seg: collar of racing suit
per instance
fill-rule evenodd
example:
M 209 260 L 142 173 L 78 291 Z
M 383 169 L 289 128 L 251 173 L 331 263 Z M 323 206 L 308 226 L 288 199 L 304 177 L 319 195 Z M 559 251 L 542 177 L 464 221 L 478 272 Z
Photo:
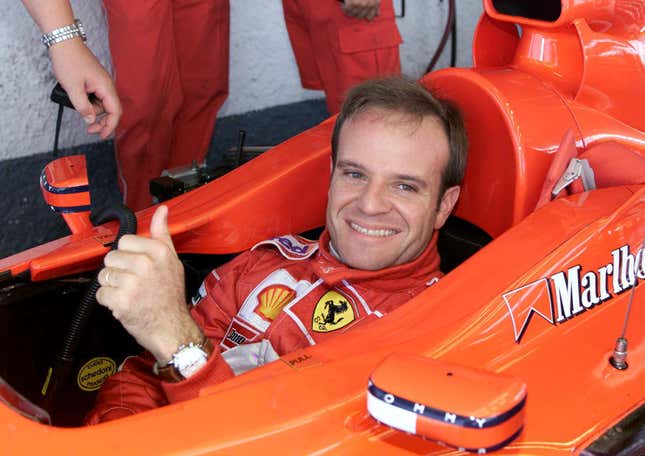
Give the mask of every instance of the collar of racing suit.
M 330 240 L 328 232 L 325 228 L 319 239 L 319 248 L 313 263 L 313 268 L 317 275 L 330 285 L 335 285 L 343 280 L 347 280 L 355 284 L 369 285 L 370 288 L 386 291 L 398 291 L 405 287 L 412 287 L 429 285 L 443 275 L 439 270 L 440 258 L 437 248 L 438 231 L 434 233 L 426 249 L 414 260 L 410 262 L 375 271 L 368 271 L 351 268 L 338 260 L 330 251 Z

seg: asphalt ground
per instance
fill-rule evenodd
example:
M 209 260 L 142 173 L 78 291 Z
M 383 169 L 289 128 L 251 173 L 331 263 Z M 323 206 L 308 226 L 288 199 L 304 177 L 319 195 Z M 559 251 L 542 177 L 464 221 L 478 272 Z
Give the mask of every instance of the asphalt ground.
M 49 209 L 42 197 L 39 185 L 40 174 L 45 165 L 53 159 L 52 152 L 22 158 L 0 161 L 0 208 L 4 222 L 0 234 L 0 259 L 43 243 L 69 234 L 69 230 L 61 217 Z M 207 165 L 214 166 L 224 163 L 227 158 L 227 151 L 237 146 L 240 130 L 245 130 L 245 145 L 271 146 L 279 143 L 319 123 L 328 116 L 323 99 L 316 99 L 218 119 L 207 157 Z M 109 140 L 59 151 L 61 156 L 84 153 L 86 157 L 93 205 L 100 207 L 120 201 L 121 197 L 116 180 L 116 166 L 113 150 L 113 142 Z

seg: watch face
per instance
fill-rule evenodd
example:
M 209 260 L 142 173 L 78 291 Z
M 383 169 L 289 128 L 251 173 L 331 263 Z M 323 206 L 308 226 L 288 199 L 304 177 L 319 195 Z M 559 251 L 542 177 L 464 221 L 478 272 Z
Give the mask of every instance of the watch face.
M 193 375 L 202 367 L 207 363 L 207 355 L 205 351 L 198 346 L 191 345 L 186 347 L 185 347 L 176 353 L 173 357 L 173 364 L 183 377 L 187 378 Z
M 201 358 L 200 360 L 192 364 L 181 369 L 179 369 L 180 372 L 184 378 L 188 378 L 195 374 L 198 371 L 206 364 L 206 360 L 205 358 Z

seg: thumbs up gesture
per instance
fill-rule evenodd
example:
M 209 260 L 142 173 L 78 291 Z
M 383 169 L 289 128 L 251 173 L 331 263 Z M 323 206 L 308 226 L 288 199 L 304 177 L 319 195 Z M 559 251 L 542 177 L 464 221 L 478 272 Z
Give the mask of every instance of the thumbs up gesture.
M 111 310 L 113 314 L 130 334 L 144 347 L 153 354 L 160 365 L 166 364 L 181 344 L 201 341 L 203 336 L 201 331 L 190 315 L 185 300 L 183 266 L 176 253 L 167 225 L 168 210 L 166 206 L 159 206 L 151 219 L 149 238 L 136 235 L 125 235 L 120 239 L 117 250 L 113 250 L 106 255 L 104 262 L 105 266 L 98 275 L 100 287 L 96 294 L 97 302 Z

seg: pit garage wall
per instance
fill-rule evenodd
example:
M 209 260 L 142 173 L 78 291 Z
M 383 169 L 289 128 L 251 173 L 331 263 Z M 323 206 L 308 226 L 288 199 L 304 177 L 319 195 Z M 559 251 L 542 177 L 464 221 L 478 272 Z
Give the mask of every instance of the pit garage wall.
M 0 0 L 0 161 L 47 152 L 51 149 L 57 109 L 47 98 L 54 83 L 47 52 L 39 41 L 40 34 L 19 0 Z M 231 0 L 230 95 L 219 116 L 227 116 L 323 97 L 322 92 L 306 90 L 300 87 L 297 70 L 284 24 L 280 0 Z M 403 70 L 407 75 L 420 77 L 440 39 L 447 15 L 448 0 L 406 0 L 405 17 L 397 20 L 404 40 L 401 50 Z M 106 34 L 106 25 L 100 0 L 72 0 L 75 13 L 85 24 L 89 38 L 87 43 L 107 68 L 111 67 Z M 471 44 L 474 27 L 482 11 L 482 0 L 458 0 L 458 66 L 471 66 Z M 98 140 L 85 134 L 83 125 L 79 118 L 68 113 L 65 117 L 60 144 L 65 147 L 89 143 Z M 449 66 L 449 44 L 437 67 Z M 400 13 L 402 0 L 394 0 L 395 7 Z

